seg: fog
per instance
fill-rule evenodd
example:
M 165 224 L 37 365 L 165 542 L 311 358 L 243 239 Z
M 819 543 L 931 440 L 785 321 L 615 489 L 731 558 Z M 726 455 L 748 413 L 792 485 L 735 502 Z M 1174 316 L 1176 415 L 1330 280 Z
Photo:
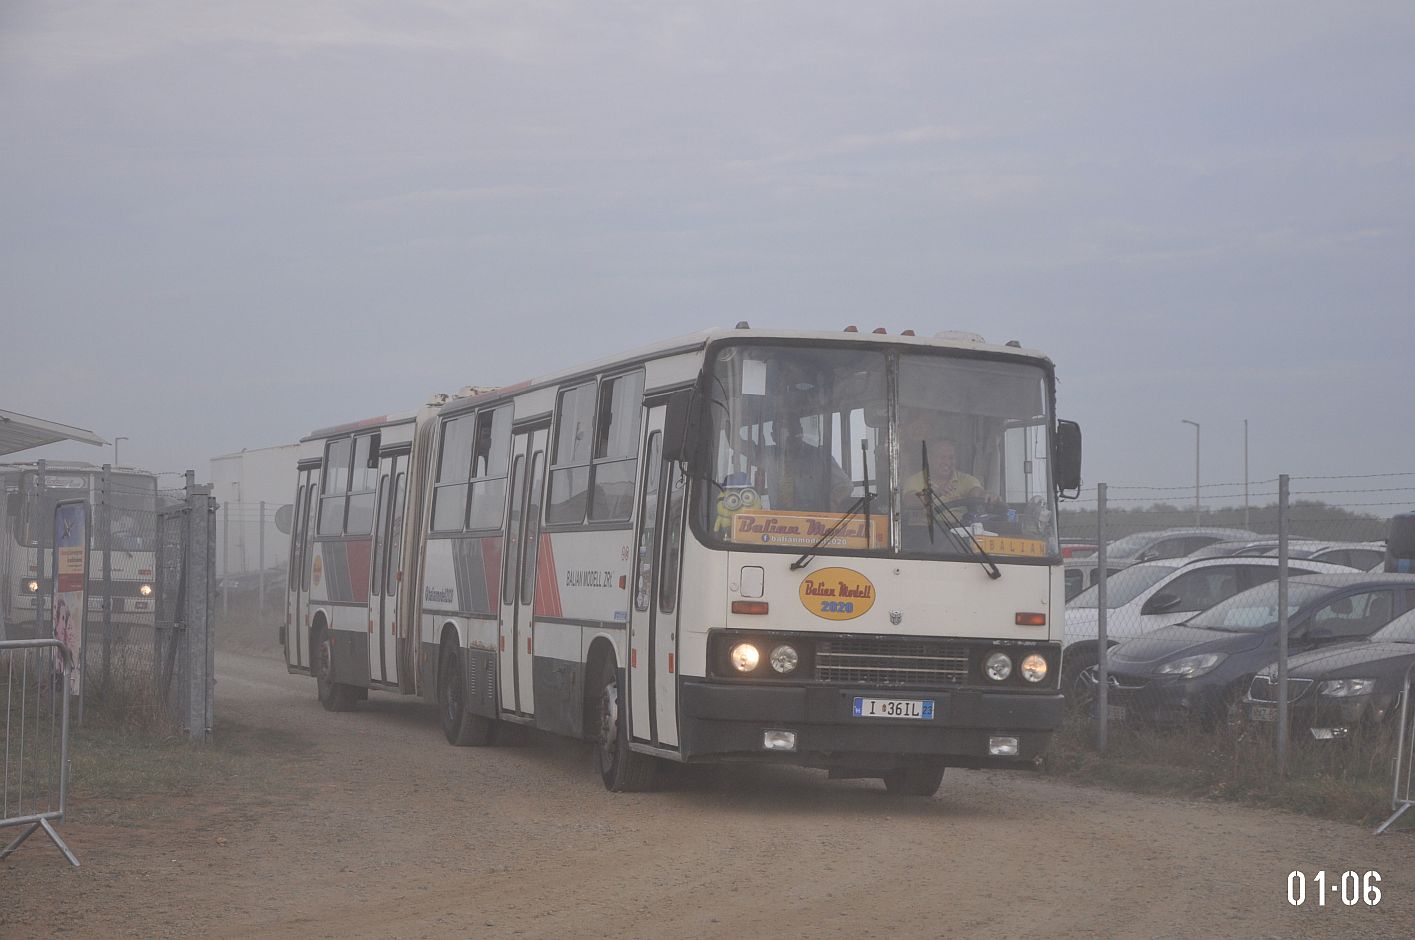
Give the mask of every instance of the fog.
M 1205 481 L 1243 479 L 1243 418 L 1250 426 L 1251 475 L 1403 473 L 1415 463 L 1415 439 L 1392 413 L 1409 398 L 1415 244 L 1415 10 L 1408 3 L 1168 4 L 1007 3 L 425 3 L 59 4 L 10 0 L 0 12 L 0 307 L 4 312 L 2 407 L 123 437 L 122 462 L 178 471 L 231 451 L 291 442 L 315 427 L 415 407 L 433 392 L 507 383 L 708 326 L 967 330 L 1045 350 L 1058 363 L 1060 414 L 1084 425 L 1088 479 L 1181 486 L 1193 481 L 1193 420 L 1202 424 Z M 113 450 L 62 444 L 25 455 L 109 461 Z

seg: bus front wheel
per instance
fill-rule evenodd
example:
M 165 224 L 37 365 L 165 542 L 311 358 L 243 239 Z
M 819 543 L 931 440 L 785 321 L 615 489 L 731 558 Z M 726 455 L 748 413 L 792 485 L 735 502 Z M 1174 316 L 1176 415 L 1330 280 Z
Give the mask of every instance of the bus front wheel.
M 653 757 L 630 751 L 623 692 L 619 682 L 618 672 L 612 659 L 606 659 L 601 668 L 597 686 L 601 692 L 598 713 L 598 733 L 595 750 L 595 763 L 606 788 L 613 792 L 638 792 L 651 790 L 656 782 L 657 762 Z
M 457 647 L 449 647 L 444 650 L 441 668 L 442 676 L 439 685 L 439 700 L 442 730 L 447 741 L 454 746 L 488 746 L 495 743 L 496 725 L 491 719 L 468 712 L 466 707 L 465 678 L 460 667 Z

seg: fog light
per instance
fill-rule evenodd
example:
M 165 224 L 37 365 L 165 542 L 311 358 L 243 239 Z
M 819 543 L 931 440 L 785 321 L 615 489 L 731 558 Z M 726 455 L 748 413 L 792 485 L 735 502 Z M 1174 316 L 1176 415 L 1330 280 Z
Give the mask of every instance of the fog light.
M 1020 668 L 1022 676 L 1028 681 L 1035 683 L 1043 681 L 1046 677 L 1048 668 L 1045 658 L 1037 654 L 1030 654 L 1023 660 Z
M 770 662 L 773 670 L 781 674 L 789 674 L 795 670 L 799 661 L 798 653 L 794 648 L 788 645 L 782 645 L 777 647 L 771 652 Z
M 763 736 L 763 749 L 771 751 L 795 752 L 797 736 L 795 731 L 779 730 L 765 730 Z
M 991 736 L 989 740 L 989 752 L 991 756 L 1008 757 L 1013 757 L 1017 756 L 1019 748 L 1018 738 L 1007 736 Z
M 760 654 L 756 647 L 748 643 L 739 643 L 730 650 L 730 659 L 733 666 L 738 672 L 749 673 L 756 669 L 760 660 Z
M 141 584 L 138 590 L 139 594 L 143 597 L 150 597 L 153 592 L 153 587 L 149 584 Z
M 1008 678 L 1012 670 L 1012 663 L 1010 659 L 1005 653 L 996 652 L 987 657 L 984 668 L 985 674 L 991 679 L 999 682 Z

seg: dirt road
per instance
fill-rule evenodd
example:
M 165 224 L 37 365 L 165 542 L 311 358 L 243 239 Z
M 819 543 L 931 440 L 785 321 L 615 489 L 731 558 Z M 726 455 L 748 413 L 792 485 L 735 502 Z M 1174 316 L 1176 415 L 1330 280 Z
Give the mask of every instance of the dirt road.
M 447 747 L 430 706 L 378 694 L 353 714 L 321 711 L 310 680 L 288 676 L 274 658 L 228 654 L 219 660 L 218 715 L 225 724 L 281 743 L 257 754 L 260 787 L 231 778 L 221 789 L 158 807 L 148 822 L 119 826 L 79 814 L 64 829 L 85 864 L 75 872 L 37 838 L 0 869 L 0 935 L 290 937 L 810 937 L 1077 936 L 1410 937 L 1415 930 L 1415 837 L 1405 833 L 1376 838 L 1361 828 L 1229 805 L 1161 799 L 1065 785 L 1032 775 L 950 771 L 934 799 L 888 797 L 877 781 L 829 781 L 819 772 L 782 768 L 728 768 L 679 773 L 666 792 L 620 796 L 603 791 L 584 745 L 537 735 L 524 744 L 482 750 Z M 1285 880 L 1292 869 L 1380 871 L 1384 898 L 1378 907 L 1288 906 Z

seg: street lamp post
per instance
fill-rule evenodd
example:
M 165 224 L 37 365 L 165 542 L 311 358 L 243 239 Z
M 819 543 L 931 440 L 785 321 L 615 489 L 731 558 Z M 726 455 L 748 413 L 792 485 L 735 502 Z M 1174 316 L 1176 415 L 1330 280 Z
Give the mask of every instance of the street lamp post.
M 1200 525 L 1201 520 L 1200 497 L 1200 426 L 1198 422 L 1187 419 L 1181 419 L 1182 423 L 1192 425 L 1195 429 L 1196 436 L 1195 441 L 1195 526 Z
M 113 445 L 114 449 L 113 463 L 115 466 L 119 464 L 118 455 L 118 442 L 129 440 L 129 438 L 125 436 L 119 436 L 114 439 Z
M 1248 439 L 1248 419 L 1243 419 L 1244 431 L 1244 527 L 1249 529 L 1249 462 Z

